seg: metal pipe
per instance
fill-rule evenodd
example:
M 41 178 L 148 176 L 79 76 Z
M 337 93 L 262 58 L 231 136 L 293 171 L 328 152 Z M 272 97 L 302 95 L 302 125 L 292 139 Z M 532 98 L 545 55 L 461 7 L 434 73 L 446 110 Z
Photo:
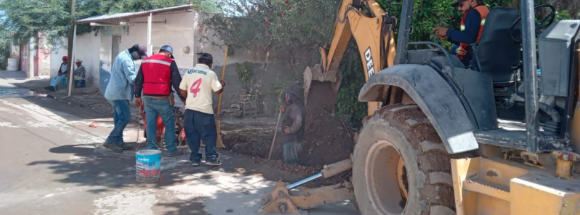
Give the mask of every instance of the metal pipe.
M 414 0 L 404 0 L 401 12 L 401 17 L 398 36 L 397 47 L 395 59 L 394 64 L 404 64 L 406 60 L 406 57 L 408 49 L 409 36 L 413 27 L 411 26 L 413 13 Z
M 69 73 L 68 93 L 69 98 L 72 94 L 73 83 L 74 75 L 73 73 L 74 69 L 75 51 L 76 47 L 75 45 L 76 39 L 76 35 L 77 25 L 74 25 L 73 35 L 72 48 L 72 54 L 70 62 L 71 62 L 70 69 L 68 72 Z M 69 48 L 70 50 L 70 47 Z
M 538 131 L 538 118 L 537 120 L 538 106 L 537 81 L 536 76 L 537 71 L 536 52 L 535 24 L 534 13 L 534 0 L 522 0 L 521 3 L 522 30 L 523 46 L 523 66 L 525 94 L 526 129 L 526 133 L 527 151 L 534 153 L 538 151 L 537 135 Z
M 285 187 L 288 190 L 290 190 L 301 185 L 314 180 L 322 177 L 322 173 L 318 173 L 318 174 L 311 176 L 307 178 L 301 180 L 297 182 L 290 184 Z

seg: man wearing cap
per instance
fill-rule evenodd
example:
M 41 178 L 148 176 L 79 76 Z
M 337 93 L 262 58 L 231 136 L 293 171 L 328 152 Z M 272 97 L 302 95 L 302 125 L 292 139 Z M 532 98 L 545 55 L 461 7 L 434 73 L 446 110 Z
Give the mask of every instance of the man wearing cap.
M 185 74 L 180 85 L 180 92 L 182 96 L 186 97 L 186 111 L 184 117 L 184 127 L 187 139 L 187 143 L 191 150 L 190 160 L 194 166 L 199 166 L 202 158 L 202 154 L 198 153 L 200 146 L 200 140 L 203 140 L 205 144 L 205 165 L 216 166 L 221 165 L 216 149 L 217 132 L 214 115 L 212 93 L 221 94 L 226 83 L 218 79 L 216 74 L 211 69 L 213 62 L 213 58 L 211 54 L 205 53 L 201 53 L 197 65 Z
M 133 85 L 136 75 L 136 69 L 134 61 L 142 59 L 146 57 L 147 48 L 144 45 L 136 44 L 130 48 L 119 53 L 115 59 L 111 68 L 111 76 L 104 95 L 105 97 L 113 107 L 114 115 L 114 127 L 110 134 L 103 145 L 106 148 L 110 149 L 115 152 L 121 153 L 124 149 L 129 151 L 130 147 L 124 145 L 123 136 L 123 130 L 130 121 L 131 117 L 129 105 L 129 102 L 133 100 L 134 91 L 133 90 Z
M 468 68 L 473 55 L 473 52 L 470 45 L 479 42 L 484 26 L 486 18 L 489 12 L 489 8 L 483 4 L 482 0 L 458 0 L 451 5 L 458 8 L 463 15 L 461 23 L 461 30 L 459 31 L 450 29 L 443 27 L 438 27 L 434 29 L 436 33 L 441 39 L 451 41 L 454 45 L 452 50 L 463 63 Z
M 82 64 L 83 61 L 82 60 L 77 58 L 75 62 L 75 63 L 77 67 L 74 71 L 73 73 L 74 75 L 74 79 L 75 81 L 79 80 L 83 80 L 85 79 L 86 71 L 85 67 Z
M 68 58 L 67 56 L 63 56 L 62 59 L 63 62 L 61 63 L 57 76 L 53 77 L 49 86 L 45 87 L 46 90 L 52 91 L 56 91 L 58 84 L 62 82 L 62 81 L 66 76 L 68 69 L 68 61 L 67 63 Z
M 181 151 L 177 150 L 175 124 L 174 109 L 172 103 L 172 95 L 171 85 L 175 90 L 179 90 L 179 85 L 182 79 L 177 66 L 173 58 L 173 51 L 172 47 L 164 44 L 161 48 L 159 53 L 146 58 L 142 62 L 141 67 L 135 80 L 135 90 L 136 104 L 139 106 L 144 106 L 144 110 L 146 115 L 147 126 L 146 130 L 147 134 L 147 149 L 158 149 L 156 141 L 156 124 L 158 115 L 161 117 L 165 126 L 165 141 L 167 145 L 167 149 L 170 157 L 182 155 Z M 179 95 L 184 104 L 185 97 Z M 141 99 L 141 93 L 143 93 L 143 99 Z

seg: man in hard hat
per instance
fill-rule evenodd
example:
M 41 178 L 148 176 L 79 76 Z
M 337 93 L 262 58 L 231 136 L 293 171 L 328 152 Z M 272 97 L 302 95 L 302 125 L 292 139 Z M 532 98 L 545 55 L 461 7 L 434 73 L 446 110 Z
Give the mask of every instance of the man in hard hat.
M 63 62 L 61 63 L 57 76 L 53 77 L 49 86 L 45 87 L 46 90 L 53 91 L 57 91 L 55 90 L 59 87 L 58 86 L 66 76 L 68 69 L 68 61 L 67 63 L 68 58 L 67 56 L 63 56 L 62 59 Z
M 143 60 L 139 71 L 135 80 L 135 89 L 136 105 L 144 107 L 146 121 L 147 125 L 146 129 L 147 135 L 147 149 L 159 149 L 156 140 L 156 128 L 157 116 L 161 117 L 165 126 L 165 134 L 164 138 L 166 145 L 169 157 L 183 155 L 182 151 L 177 149 L 176 139 L 174 110 L 171 99 L 173 99 L 171 85 L 175 91 L 179 89 L 179 85 L 182 80 L 179 70 L 174 60 L 172 47 L 168 45 L 163 45 L 158 54 L 153 55 Z M 185 97 L 180 95 L 181 101 L 185 103 Z M 143 98 L 140 97 L 143 93 Z
M 126 126 L 130 121 L 131 117 L 129 105 L 129 102 L 133 100 L 134 93 L 133 84 L 137 74 L 134 61 L 142 59 L 146 57 L 147 49 L 144 45 L 136 44 L 130 48 L 119 53 L 113 63 L 111 71 L 111 76 L 104 95 L 107 100 L 112 104 L 114 112 L 114 127 L 110 134 L 103 145 L 106 148 L 110 149 L 115 152 L 121 153 L 124 150 L 128 150 L 131 148 L 124 144 L 123 137 L 123 132 Z
M 201 53 L 196 66 L 190 70 L 184 75 L 183 80 L 180 85 L 180 92 L 186 99 L 186 111 L 184 115 L 184 128 L 186 133 L 187 143 L 191 150 L 190 160 L 194 166 L 200 166 L 202 155 L 198 153 L 200 146 L 200 141 L 203 140 L 205 144 L 205 164 L 211 166 L 217 166 L 221 165 L 216 149 L 217 133 L 213 107 L 212 93 L 221 94 L 225 85 L 223 80 L 220 81 L 215 73 L 211 70 L 213 63 L 213 58 L 211 54 L 205 53 Z

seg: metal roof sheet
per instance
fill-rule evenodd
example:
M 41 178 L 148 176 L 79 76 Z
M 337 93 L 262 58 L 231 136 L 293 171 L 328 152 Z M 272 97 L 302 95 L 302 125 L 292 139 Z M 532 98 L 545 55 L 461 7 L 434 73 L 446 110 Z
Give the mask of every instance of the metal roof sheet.
M 189 9 L 193 9 L 193 5 L 187 4 L 189 5 L 184 5 L 171 7 L 161 8 L 152 10 L 135 12 L 129 12 L 113 14 L 105 15 L 90 17 L 82 19 L 75 21 L 75 24 L 85 24 L 95 22 L 99 22 L 110 21 L 114 20 L 125 19 L 141 17 L 147 17 L 150 13 L 155 14 L 165 13 L 167 12 L 180 11 Z

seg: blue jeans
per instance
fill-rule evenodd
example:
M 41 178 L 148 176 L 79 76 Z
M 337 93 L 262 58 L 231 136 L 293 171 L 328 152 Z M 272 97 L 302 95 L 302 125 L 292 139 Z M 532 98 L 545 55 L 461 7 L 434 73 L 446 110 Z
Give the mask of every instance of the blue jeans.
M 176 138 L 175 125 L 175 121 L 174 108 L 170 105 L 169 98 L 155 98 L 144 96 L 143 98 L 144 108 L 147 126 L 146 130 L 147 134 L 147 149 L 158 149 L 158 145 L 156 143 L 156 138 L 157 116 L 160 116 L 164 124 L 165 128 L 165 132 L 164 139 L 166 143 L 167 150 L 169 153 L 173 153 L 177 151 Z
M 107 143 L 114 143 L 121 147 L 124 142 L 123 139 L 123 131 L 128 123 L 130 122 L 131 117 L 129 105 L 129 100 L 108 100 L 113 107 L 114 113 L 114 127 L 109 136 L 106 140 Z
M 64 75 L 58 75 L 52 78 L 50 85 L 51 86 L 56 88 L 62 81 L 66 76 L 66 74 L 62 74 Z
M 194 163 L 199 163 L 202 158 L 202 154 L 198 153 L 200 146 L 200 141 L 203 140 L 205 144 L 205 158 L 206 162 L 214 162 L 219 156 L 216 151 L 217 132 L 216 128 L 215 119 L 213 114 L 209 114 L 187 109 L 184 115 L 184 122 L 183 122 L 187 140 L 187 143 L 191 150 L 190 161 Z

